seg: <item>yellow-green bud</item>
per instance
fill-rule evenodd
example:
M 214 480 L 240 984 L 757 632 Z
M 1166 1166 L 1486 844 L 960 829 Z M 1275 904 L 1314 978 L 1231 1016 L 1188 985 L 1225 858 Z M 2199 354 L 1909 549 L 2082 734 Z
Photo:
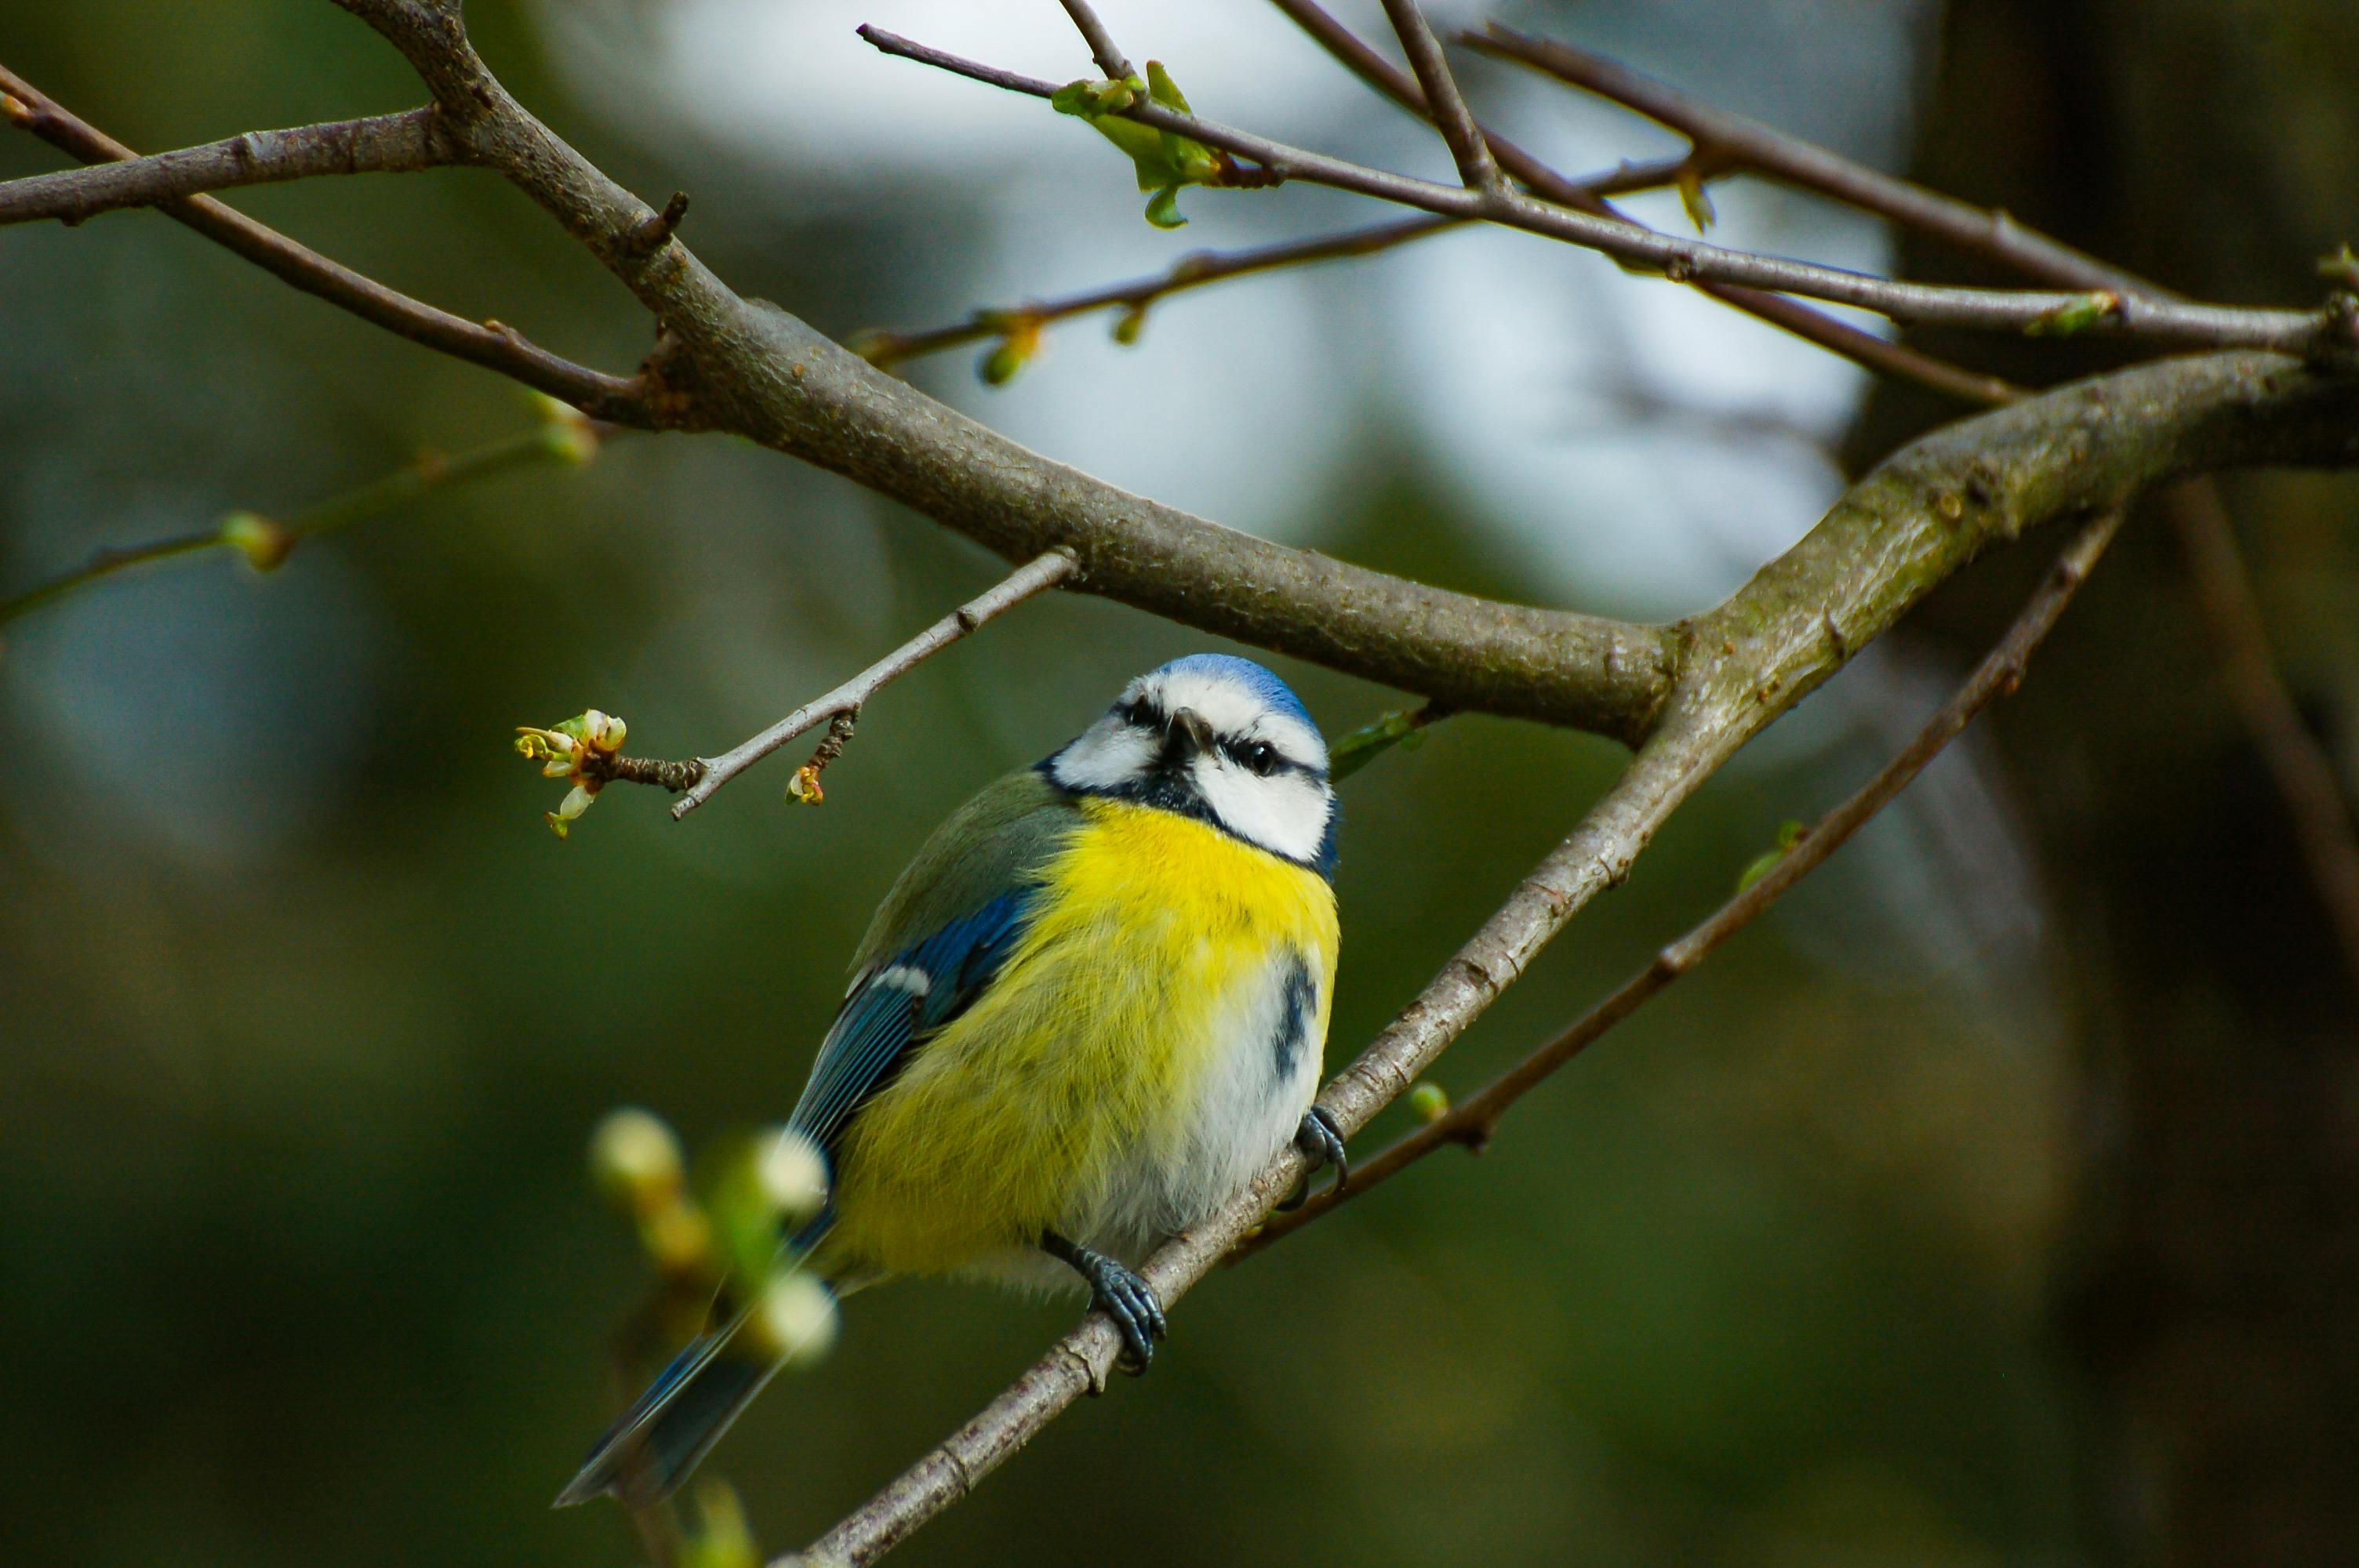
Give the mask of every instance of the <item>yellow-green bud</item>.
M 256 572 L 269 572 L 281 565 L 295 544 L 294 536 L 278 524 L 255 512 L 239 511 L 231 513 L 221 524 L 220 536 L 222 541 L 239 551 Z
M 608 1199 L 629 1212 L 644 1214 L 670 1200 L 679 1191 L 684 1176 L 683 1158 L 677 1138 L 667 1123 L 650 1112 L 637 1108 L 622 1108 L 608 1114 L 596 1126 L 590 1141 L 590 1169 L 593 1182 Z
M 736 1494 L 727 1482 L 716 1479 L 701 1480 L 693 1494 L 692 1521 L 682 1547 L 681 1568 L 758 1568 L 760 1553 Z
M 1451 1100 L 1446 1091 L 1431 1081 L 1420 1081 L 1412 1087 L 1408 1095 L 1408 1107 L 1422 1122 L 1430 1123 L 1438 1121 L 1451 1110 Z

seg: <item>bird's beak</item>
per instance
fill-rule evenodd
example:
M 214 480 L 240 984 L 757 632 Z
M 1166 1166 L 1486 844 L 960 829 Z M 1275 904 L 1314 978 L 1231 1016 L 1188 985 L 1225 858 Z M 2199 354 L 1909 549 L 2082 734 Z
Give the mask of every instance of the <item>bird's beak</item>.
M 1173 760 L 1182 760 L 1201 754 L 1211 749 L 1214 740 L 1211 727 L 1204 718 L 1183 707 L 1170 715 L 1166 739 L 1166 756 Z

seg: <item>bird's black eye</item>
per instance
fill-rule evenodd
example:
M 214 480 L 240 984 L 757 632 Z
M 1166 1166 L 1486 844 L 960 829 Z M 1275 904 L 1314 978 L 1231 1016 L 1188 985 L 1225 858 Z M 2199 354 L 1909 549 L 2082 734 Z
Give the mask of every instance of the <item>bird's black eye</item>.
M 1119 710 L 1120 717 L 1128 724 L 1147 728 L 1154 728 L 1156 717 L 1154 708 L 1145 697 L 1137 697 L 1123 705 Z
M 1244 759 L 1248 768 L 1257 775 L 1267 777 L 1278 766 L 1279 758 L 1277 750 L 1266 741 L 1256 741 L 1245 749 Z

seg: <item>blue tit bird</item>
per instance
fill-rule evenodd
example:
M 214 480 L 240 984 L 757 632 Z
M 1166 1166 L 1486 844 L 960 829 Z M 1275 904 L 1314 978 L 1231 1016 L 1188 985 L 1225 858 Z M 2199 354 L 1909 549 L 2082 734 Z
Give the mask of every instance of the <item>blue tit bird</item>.
M 854 977 L 788 1124 L 820 1149 L 830 1169 L 827 1206 L 786 1249 L 840 1294 L 890 1275 L 977 1275 L 1035 1284 L 1078 1278 L 1121 1333 L 1125 1368 L 1143 1372 L 1166 1325 L 1161 1303 L 1132 1266 L 1162 1239 L 1205 1220 L 1291 1141 L 1345 1173 L 1338 1129 L 1310 1103 L 1320 1080 L 1340 937 L 1332 879 L 1338 820 L 1324 739 L 1296 695 L 1272 673 L 1243 658 L 1206 654 L 1178 659 L 1134 680 L 1094 724 L 1039 763 L 988 785 L 939 828 L 886 894 L 853 958 Z M 687 1348 L 598 1444 L 559 1505 L 611 1493 L 638 1503 L 674 1489 L 776 1370 L 742 1317 Z

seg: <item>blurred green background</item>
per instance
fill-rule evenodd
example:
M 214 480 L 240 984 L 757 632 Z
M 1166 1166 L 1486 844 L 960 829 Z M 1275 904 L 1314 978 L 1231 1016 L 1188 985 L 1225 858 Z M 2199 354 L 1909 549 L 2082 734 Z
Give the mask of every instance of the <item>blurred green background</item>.
M 1045 600 L 913 675 L 872 707 L 817 812 L 783 806 L 777 762 L 683 825 L 618 788 L 560 844 L 539 823 L 560 792 L 506 751 L 512 730 L 598 706 L 629 719 L 635 752 L 719 751 L 995 579 L 997 562 L 850 486 L 727 438 L 621 437 L 594 460 L 456 486 L 303 549 L 268 578 L 212 557 L 119 577 L 8 628 L 0 665 L 0 1561 L 58 1563 L 626 1563 L 635 1552 L 615 1512 L 546 1507 L 609 1413 L 603 1346 L 643 1285 L 634 1244 L 583 1180 L 583 1138 L 613 1105 L 650 1106 L 694 1140 L 789 1108 L 867 913 L 928 827 L 979 784 L 1061 742 L 1134 672 L 1206 640 L 1097 600 Z M 2139 526 L 2087 593 L 2019 699 L 1778 913 L 1516 1110 L 1483 1159 L 1447 1155 L 1188 1298 L 1153 1376 L 1073 1412 L 897 1557 L 908 1563 L 1986 1563 L 2330 1561 L 2355 1536 L 2359 1110 L 2349 991 L 2268 788 L 2220 693 L 2165 531 Z M 2339 0 L 1974 0 L 1876 22 L 1854 0 L 1734 5 L 1527 5 L 1492 14 L 1599 44 L 1784 123 L 1874 106 L 1851 143 L 2201 293 L 2304 301 L 2359 189 L 2359 30 Z M 0 232 L 0 593 L 241 506 L 284 514 L 408 461 L 531 428 L 516 390 L 307 301 L 152 213 Z M 517 95 L 636 189 L 695 194 L 687 235 L 728 278 L 843 334 L 1146 270 L 1127 259 L 1361 215 L 1314 194 L 1244 217 L 1200 192 L 1181 238 L 1147 232 L 1111 152 L 1056 211 L 995 211 L 991 182 L 941 165 L 797 180 L 799 149 L 690 128 L 617 60 L 666 5 L 475 3 L 478 40 Z M 1479 592 L 1671 612 L 1629 583 L 1547 575 L 1419 439 L 1423 416 L 1353 343 L 1381 330 L 1380 261 L 1299 286 L 1315 328 L 1285 355 L 1220 329 L 1260 283 L 1168 306 L 1127 358 L 1075 323 L 1006 397 L 1057 455 L 1055 408 L 1114 398 L 1152 426 L 1166 397 L 1213 429 L 1255 381 L 1291 375 L 1329 410 L 1318 471 L 1248 420 L 1178 460 L 1267 501 L 1223 520 Z M 1727 893 L 1745 862 L 1864 775 L 2002 622 L 2038 565 L 2028 551 L 1980 570 L 1704 794 L 1440 1065 L 1462 1092 L 1566 1020 Z M 1336 1065 L 1404 1002 L 1614 773 L 1608 743 L 1466 718 L 1347 785 Z M 408 104 L 419 94 L 390 51 L 319 0 L 0 0 L 0 61 L 142 149 Z M 830 1361 L 776 1386 L 715 1454 L 772 1552 L 803 1543 L 971 1413 L 1071 1320 L 1071 1305 L 907 1283 L 858 1297 Z M 457 172 L 248 191 L 238 205 L 390 283 L 616 369 L 645 351 L 646 319 L 550 223 L 486 173 Z M 2253 480 L 2233 489 L 2289 676 L 2351 773 L 2359 599 L 2349 481 Z M 813 49 L 947 12 L 776 3 Z M 1281 664 L 1332 735 L 1401 699 L 1324 672 Z M 1580 462 L 1709 429 L 1598 427 L 1569 385 L 1561 441 Z M 993 276 L 973 236 L 999 225 L 1057 245 L 1059 278 Z M 1861 462 L 1940 413 L 1876 393 L 1844 449 Z M 1321 143 L 1423 147 L 1360 106 Z M 990 418 L 963 355 L 911 373 Z M 1106 6 L 1138 57 L 1157 52 L 1158 6 Z M 0 176 L 61 161 L 12 133 Z M 1574 492 L 1565 507 L 1601 538 L 1623 524 Z M 1182 80 L 1218 114 L 1218 70 Z

